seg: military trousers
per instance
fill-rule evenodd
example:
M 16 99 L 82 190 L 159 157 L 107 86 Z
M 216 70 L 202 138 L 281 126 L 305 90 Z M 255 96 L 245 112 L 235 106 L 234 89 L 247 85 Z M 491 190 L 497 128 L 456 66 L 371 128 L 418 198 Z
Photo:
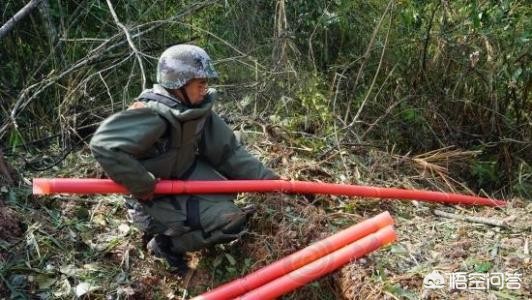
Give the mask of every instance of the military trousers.
M 168 236 L 172 243 L 171 252 L 180 253 L 198 250 L 216 244 L 231 241 L 238 238 L 246 223 L 246 214 L 233 203 L 236 195 L 218 194 L 202 194 L 200 195 L 166 195 L 158 196 L 150 201 L 138 201 L 132 198 L 126 198 L 128 213 L 135 226 L 146 233 L 152 235 L 162 234 Z M 197 160 L 185 180 L 227 180 L 206 162 Z

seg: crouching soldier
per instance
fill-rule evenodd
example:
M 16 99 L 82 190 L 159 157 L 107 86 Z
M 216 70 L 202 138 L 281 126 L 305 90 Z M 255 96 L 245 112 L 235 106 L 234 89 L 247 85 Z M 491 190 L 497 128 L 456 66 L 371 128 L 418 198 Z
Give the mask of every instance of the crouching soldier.
M 234 195 L 153 195 L 154 187 L 158 179 L 204 180 L 248 179 L 279 179 L 277 175 L 244 149 L 227 125 L 212 109 L 217 93 L 212 89 L 208 89 L 208 80 L 217 76 L 207 52 L 196 46 L 183 44 L 170 47 L 160 57 L 157 69 L 157 84 L 141 93 L 137 100 L 127 110 L 112 115 L 103 122 L 95 133 L 90 145 L 93 154 L 110 178 L 126 187 L 132 195 L 126 198 L 128 211 L 134 223 L 151 238 L 147 244 L 148 250 L 158 257 L 164 258 L 179 274 L 188 270 L 183 254 L 188 251 L 194 251 L 218 243 L 227 242 L 236 239 L 244 228 L 248 214 L 233 203 Z

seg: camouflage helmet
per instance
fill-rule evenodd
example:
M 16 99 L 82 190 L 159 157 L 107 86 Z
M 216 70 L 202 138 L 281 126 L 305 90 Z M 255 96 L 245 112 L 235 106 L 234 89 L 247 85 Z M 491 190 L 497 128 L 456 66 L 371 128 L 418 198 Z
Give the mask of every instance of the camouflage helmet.
M 218 76 L 211 63 L 211 60 L 207 53 L 202 48 L 192 45 L 182 44 L 173 46 L 163 52 L 159 59 L 157 69 L 157 82 L 162 86 L 169 89 L 178 89 L 184 86 L 189 80 L 197 78 L 203 78 L 207 79 L 212 78 L 217 78 Z

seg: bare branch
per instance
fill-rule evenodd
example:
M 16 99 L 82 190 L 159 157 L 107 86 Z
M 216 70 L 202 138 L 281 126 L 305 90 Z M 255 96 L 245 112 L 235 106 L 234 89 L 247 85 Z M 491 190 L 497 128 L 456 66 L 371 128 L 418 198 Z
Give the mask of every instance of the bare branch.
M 0 28 L 0 39 L 1 39 L 6 35 L 13 30 L 14 26 L 21 20 L 27 16 L 39 5 L 42 0 L 32 0 L 27 4 L 20 10 Z
M 503 227 L 509 227 L 509 225 L 503 220 L 498 220 L 490 218 L 480 217 L 468 216 L 464 216 L 446 212 L 438 210 L 434 210 L 434 214 L 438 215 L 439 216 L 457 220 L 466 221 L 476 223 L 480 223 L 494 226 Z
M 385 39 L 378 66 L 371 84 L 367 91 L 366 95 L 359 108 L 352 121 L 348 126 L 350 127 L 354 125 L 357 121 L 361 113 L 367 102 L 375 84 L 381 69 L 382 64 L 384 56 L 388 42 L 389 35 L 392 27 L 392 20 L 393 16 L 391 16 L 390 19 L 390 23 Z
M 146 77 L 144 68 L 142 60 L 140 53 L 134 43 L 128 30 L 125 25 L 122 24 L 119 20 L 110 0 L 106 0 L 109 8 L 114 20 L 118 27 L 120 27 L 124 32 L 126 36 L 129 45 L 133 51 L 137 59 L 140 68 L 142 79 L 142 90 L 146 89 Z
M 257 60 L 251 57 L 250 55 L 243 52 L 233 45 L 226 40 L 211 32 L 202 28 L 189 24 L 177 21 L 175 22 L 171 22 L 173 23 L 181 25 L 203 33 L 205 33 L 209 35 L 218 40 L 227 46 L 232 49 L 243 57 L 246 57 L 252 59 L 256 66 L 251 65 L 242 61 L 238 61 L 252 68 L 254 68 L 257 66 L 264 70 L 267 69 L 264 65 L 260 64 Z
M 70 74 L 92 63 L 102 56 L 106 52 L 113 50 L 123 45 L 126 41 L 122 41 L 112 44 L 110 43 L 114 41 L 123 33 L 119 33 L 105 40 L 97 47 L 89 51 L 85 57 L 79 60 L 66 70 L 57 75 L 54 73 L 50 74 L 48 77 L 21 90 L 13 107 L 10 114 L 9 120 L 5 120 L 0 129 L 0 138 L 4 136 L 10 127 L 18 128 L 16 118 L 20 111 L 22 110 L 46 89 L 55 84 L 60 80 Z M 168 24 L 193 13 L 203 8 L 216 2 L 216 0 L 209 0 L 198 2 L 189 6 L 188 9 L 179 14 L 166 19 L 153 21 L 138 25 L 134 28 L 139 31 L 133 35 L 133 38 L 144 35 L 164 25 Z
M 390 0 L 384 12 L 379 20 L 377 25 L 374 30 L 371 37 L 365 52 L 362 58 L 363 59 L 360 66 L 354 83 L 353 90 L 357 87 L 362 74 L 365 67 L 370 57 L 370 53 L 373 48 L 376 38 L 377 33 L 380 29 L 384 19 L 391 7 L 394 2 L 393 0 Z M 351 98 L 347 106 L 345 115 L 342 122 L 346 123 L 349 116 L 353 98 Z

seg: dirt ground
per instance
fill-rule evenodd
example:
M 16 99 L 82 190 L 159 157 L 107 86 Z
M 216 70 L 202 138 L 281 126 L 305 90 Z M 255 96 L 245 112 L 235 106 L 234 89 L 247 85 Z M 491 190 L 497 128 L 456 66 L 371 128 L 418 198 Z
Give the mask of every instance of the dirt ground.
M 95 287 L 79 298 L 94 299 L 187 299 L 212 289 L 226 282 L 242 277 L 352 225 L 385 211 L 389 212 L 394 219 L 397 241 L 348 264 L 339 270 L 282 297 L 286 299 L 325 300 L 344 299 L 530 299 L 532 292 L 532 268 L 530 253 L 532 203 L 526 199 L 510 199 L 507 208 L 455 206 L 412 201 L 402 201 L 324 196 L 308 197 L 299 195 L 271 194 L 241 194 L 236 203 L 242 206 L 251 203 L 257 204 L 257 212 L 250 220 L 247 232 L 237 241 L 191 254 L 191 265 L 194 270 L 182 279 L 168 270 L 164 262 L 149 255 L 142 242 L 142 235 L 128 220 L 123 199 L 118 196 L 57 196 L 35 199 L 22 190 L 15 190 L 13 201 L 0 200 L 0 260 L 3 264 L 1 269 L 0 298 L 21 295 L 51 299 L 72 297 L 75 291 L 90 283 Z M 519 275 L 519 288 L 493 287 L 482 290 L 462 290 L 450 287 L 447 280 L 442 288 L 430 289 L 424 288 L 424 278 L 435 271 L 447 276 L 454 273 Z M 409 188 L 414 186 L 416 175 L 410 175 L 413 180 L 401 176 L 386 185 Z M 380 155 L 376 157 L 372 174 L 388 170 Z M 320 179 L 326 182 L 334 182 L 325 168 Z M 485 222 L 461 220 L 463 217 L 474 217 Z M 71 178 L 80 167 L 73 164 Z M 385 185 L 374 179 L 373 186 Z M 444 217 L 439 211 L 454 217 Z M 498 224 L 490 226 L 485 220 Z M 11 190 L 0 195 L 7 197 Z
M 0 239 L 8 241 L 15 237 L 19 237 L 23 232 L 21 226 L 20 220 L 15 211 L 9 207 L 4 204 L 4 200 L 0 198 Z
M 9 244 L 14 239 L 22 235 L 23 231 L 20 225 L 20 221 L 15 211 L 8 207 L 4 203 L 4 199 L 0 199 L 0 240 L 4 241 Z M 3 245 L 0 249 L 0 265 L 6 263 L 9 258 L 10 253 L 9 250 L 9 246 L 5 247 Z M 2 290 L 5 290 L 4 282 L 0 280 L 0 295 L 2 295 Z

